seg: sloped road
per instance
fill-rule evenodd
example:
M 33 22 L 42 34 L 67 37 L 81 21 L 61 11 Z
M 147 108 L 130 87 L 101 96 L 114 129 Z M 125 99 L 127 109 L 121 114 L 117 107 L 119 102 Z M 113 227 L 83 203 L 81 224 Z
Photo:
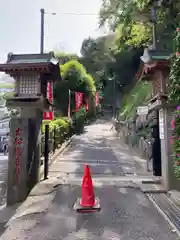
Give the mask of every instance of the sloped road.
M 143 167 L 137 167 L 137 159 L 131 155 L 125 146 L 118 145 L 109 129 L 111 128 L 110 124 L 104 122 L 100 122 L 87 127 L 84 134 L 74 138 L 70 147 L 62 155 L 58 157 L 55 163 L 51 166 L 48 180 L 40 183 L 31 193 L 23 208 L 17 211 L 17 215 L 7 225 L 7 229 L 2 235 L 0 239 L 5 240 L 13 239 L 28 240 L 103 240 L 174 240 L 178 239 L 177 235 L 172 230 L 170 226 L 157 211 L 148 199 L 138 188 L 136 184 L 140 179 L 149 177 L 143 171 Z M 80 186 L 83 173 L 84 164 L 90 165 L 94 183 L 96 196 L 99 196 L 101 203 L 101 211 L 97 213 L 85 214 L 78 214 L 73 209 L 73 205 L 78 197 L 82 194 Z

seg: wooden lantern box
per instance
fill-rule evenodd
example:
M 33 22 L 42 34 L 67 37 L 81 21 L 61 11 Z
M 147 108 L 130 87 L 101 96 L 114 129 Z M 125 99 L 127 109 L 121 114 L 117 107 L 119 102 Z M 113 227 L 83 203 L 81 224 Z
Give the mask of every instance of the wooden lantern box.
M 158 108 L 162 105 L 166 103 L 167 97 L 167 87 L 169 76 L 170 66 L 169 62 L 171 57 L 170 53 L 166 51 L 160 51 L 156 50 L 144 49 L 144 54 L 141 58 L 141 65 L 139 71 L 137 75 L 138 80 L 148 80 L 152 82 L 152 97 L 149 102 L 149 108 L 151 109 Z
M 47 98 L 47 83 L 61 80 L 59 62 L 55 57 L 53 52 L 43 54 L 17 54 L 9 53 L 7 61 L 5 64 L 0 64 L 0 71 L 10 75 L 10 76 L 14 78 L 15 82 L 15 96 L 12 98 L 7 100 L 7 105 L 10 107 L 21 107 L 25 105 L 45 109 L 49 109 L 51 104 Z

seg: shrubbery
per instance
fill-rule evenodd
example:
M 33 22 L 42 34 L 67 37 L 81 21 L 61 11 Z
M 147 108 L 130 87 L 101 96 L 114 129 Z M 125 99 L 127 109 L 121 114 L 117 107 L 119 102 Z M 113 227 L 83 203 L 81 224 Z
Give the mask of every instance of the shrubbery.
M 103 113 L 101 104 L 99 104 L 96 108 L 96 117 L 98 117 L 102 115 Z
M 56 148 L 60 147 L 65 140 L 69 138 L 72 134 L 71 122 L 67 119 L 69 118 L 58 118 L 52 121 L 44 120 L 42 126 L 42 156 L 44 153 L 44 139 L 45 125 L 48 124 L 49 126 L 49 151 L 51 152 L 55 151 Z
M 85 108 L 80 108 L 79 111 L 74 114 L 72 118 L 72 124 L 73 132 L 77 134 L 79 134 L 83 132 L 85 124 L 87 120 L 87 113 Z
M 44 141 L 45 125 L 49 124 L 49 151 L 51 152 L 55 151 L 55 149 L 60 147 L 65 140 L 66 140 L 74 134 L 79 134 L 83 132 L 85 124 L 86 124 L 87 120 L 87 116 L 86 109 L 84 108 L 80 108 L 79 111 L 74 114 L 71 120 L 66 117 L 64 117 L 58 118 L 52 121 L 46 120 L 43 121 L 42 128 L 42 148 L 41 146 L 42 152 L 42 156 L 44 153 Z
M 64 117 L 58 118 L 52 121 L 46 120 L 43 121 L 42 128 L 42 156 L 44 153 L 44 141 L 45 125 L 49 124 L 49 151 L 51 152 L 55 151 L 55 149 L 60 147 L 64 141 L 71 137 L 74 134 L 80 134 L 84 131 L 84 126 L 90 122 L 95 119 L 95 115 L 90 113 L 92 112 L 87 112 L 85 108 L 83 107 L 79 109 L 79 111 L 73 114 L 72 119 L 67 118 L 69 117 Z M 96 116 L 98 117 L 101 113 L 101 106 L 99 105 L 96 109 Z

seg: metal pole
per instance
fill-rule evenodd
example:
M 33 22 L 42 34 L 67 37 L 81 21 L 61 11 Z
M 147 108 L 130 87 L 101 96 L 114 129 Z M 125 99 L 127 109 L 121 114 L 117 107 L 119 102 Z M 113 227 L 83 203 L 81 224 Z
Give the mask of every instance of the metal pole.
M 114 98 L 113 109 L 113 116 L 115 119 L 116 115 L 116 79 L 115 77 L 113 83 L 114 81 L 114 92 L 113 90 L 114 94 Z
M 53 153 L 55 153 L 56 147 L 56 127 L 54 127 L 53 136 Z
M 69 92 L 67 93 L 69 93 L 68 106 L 68 116 L 70 119 L 71 115 L 71 90 L 69 88 Z
M 43 53 L 44 51 L 44 18 L 45 10 L 43 9 L 40 10 L 41 14 L 41 25 L 40 40 L 40 53 Z
M 48 169 L 49 153 L 49 125 L 45 125 L 45 144 L 44 149 L 45 147 L 44 152 L 44 180 L 48 178 Z

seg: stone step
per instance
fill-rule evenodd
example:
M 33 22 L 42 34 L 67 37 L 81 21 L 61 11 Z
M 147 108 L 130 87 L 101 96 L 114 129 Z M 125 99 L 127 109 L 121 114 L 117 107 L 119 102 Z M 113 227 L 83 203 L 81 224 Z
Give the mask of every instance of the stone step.
M 108 184 L 112 185 L 115 184 L 128 183 L 130 182 L 135 184 L 140 188 L 142 181 L 149 180 L 153 181 L 151 180 L 153 179 L 146 176 L 136 176 L 132 175 L 128 176 L 115 176 L 103 174 L 98 174 L 100 175 L 94 174 L 96 175 L 92 175 L 92 179 L 94 183 L 101 183 L 106 185 Z M 51 174 L 51 178 L 55 179 L 56 178 L 62 180 L 67 183 L 71 184 L 76 183 L 81 184 L 82 182 L 83 174 L 68 174 L 64 173 L 60 174 L 57 178 L 57 174 L 54 174 L 54 176 L 50 173 Z
M 139 185 L 140 188 L 143 193 L 167 193 L 167 191 L 162 185 L 158 183 L 159 184 L 155 184 L 156 182 L 153 184 L 145 184 L 141 183 L 144 182 L 144 179 Z M 153 180 L 148 181 L 151 182 L 153 182 Z

